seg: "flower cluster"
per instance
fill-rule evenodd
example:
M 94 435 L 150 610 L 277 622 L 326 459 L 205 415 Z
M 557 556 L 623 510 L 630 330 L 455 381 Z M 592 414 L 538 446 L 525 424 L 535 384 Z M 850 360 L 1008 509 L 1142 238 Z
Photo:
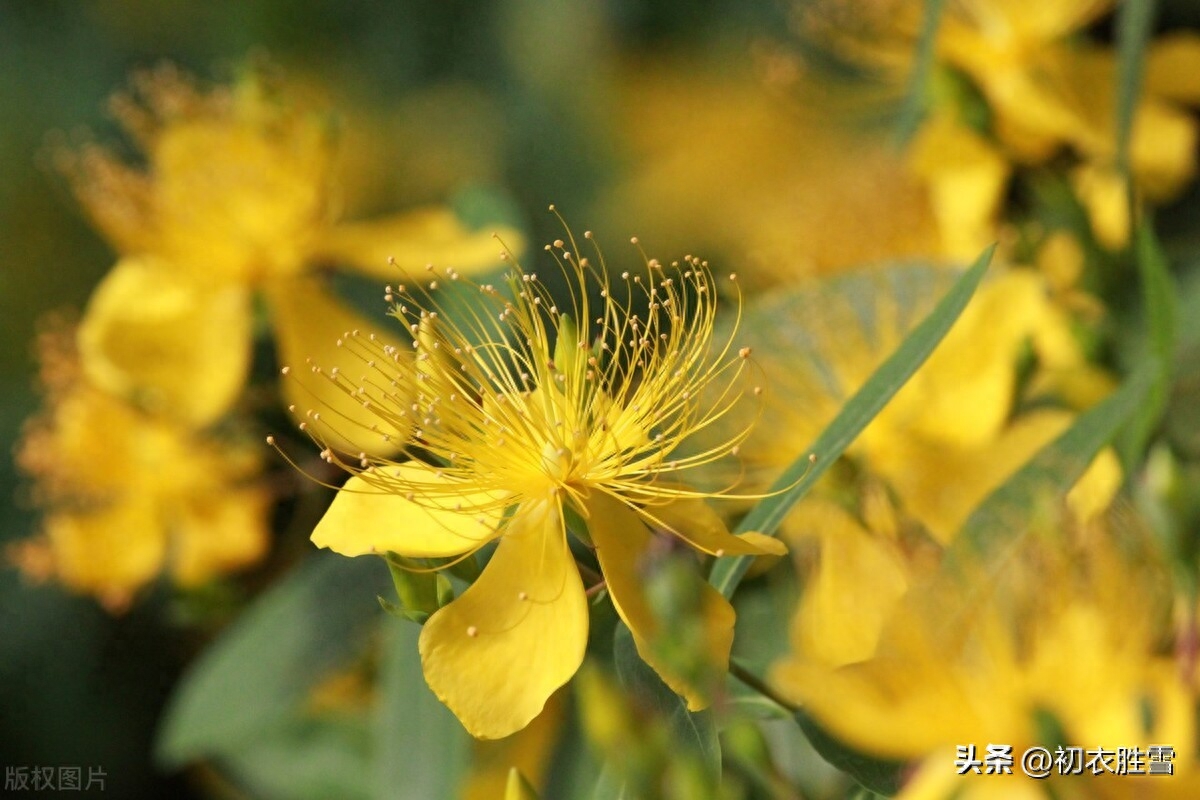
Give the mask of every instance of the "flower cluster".
M 135 75 L 130 92 L 115 95 L 111 109 L 143 157 L 135 165 L 96 143 L 55 154 L 84 209 L 119 257 L 96 288 L 71 338 L 70 357 L 42 351 L 53 377 L 48 410 L 30 428 L 20 449 L 22 465 L 35 482 L 35 499 L 47 509 L 44 539 L 13 551 L 29 574 L 55 576 L 76 590 L 97 594 L 112 608 L 123 607 L 165 567 L 178 583 L 189 586 L 259 559 L 266 549 L 271 495 L 258 480 L 264 465 L 242 434 L 253 425 L 240 402 L 251 379 L 252 347 L 260 332 L 255 309 L 268 309 L 272 344 L 283 359 L 331 352 L 336 334 L 349 326 L 372 332 L 375 326 L 336 297 L 323 275 L 332 265 L 377 274 L 387 267 L 384 251 L 408 268 L 422 255 L 435 254 L 468 269 L 485 269 L 497 262 L 490 234 L 471 233 L 448 209 L 430 208 L 364 222 L 339 223 L 334 128 L 329 114 L 294 101 L 263 68 L 250 69 L 232 85 L 204 88 L 170 66 Z M 358 402 L 318 385 L 318 400 L 347 419 L 362 413 Z M 297 386 L 283 383 L 284 402 L 307 400 L 309 395 L 288 396 Z M 390 450 L 373 436 L 349 444 Z

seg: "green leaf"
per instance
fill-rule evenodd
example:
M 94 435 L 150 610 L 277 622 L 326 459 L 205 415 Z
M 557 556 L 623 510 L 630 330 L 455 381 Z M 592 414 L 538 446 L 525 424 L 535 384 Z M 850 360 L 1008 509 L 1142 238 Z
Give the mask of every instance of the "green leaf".
M 1144 359 L 1154 362 L 1158 371 L 1145 403 L 1138 410 L 1121 442 L 1122 461 L 1127 474 L 1132 474 L 1144 455 L 1147 444 L 1161 421 L 1168 402 L 1173 375 L 1174 359 L 1179 329 L 1178 291 L 1170 272 L 1166 257 L 1154 233 L 1149 219 L 1144 219 L 1135 232 L 1135 256 L 1142 284 L 1143 301 L 1149 336 Z
M 596 783 L 595 788 L 591 796 L 592 800 L 630 800 L 630 796 L 627 790 L 619 768 L 614 763 L 607 763 L 602 770 Z
M 1116 131 L 1118 169 L 1127 177 L 1130 173 L 1130 144 L 1134 120 L 1142 79 L 1146 46 L 1150 36 L 1155 12 L 1155 0 L 1127 0 L 1118 7 L 1116 28 L 1117 32 L 1118 65 Z
M 593 800 L 600 782 L 602 769 L 596 750 L 586 738 L 581 726 L 576 702 L 568 713 L 557 733 L 550 764 L 543 777 L 542 794 L 544 798 L 558 800 Z
M 614 662 L 618 678 L 622 686 L 641 708 L 650 709 L 667 724 L 671 732 L 671 741 L 677 744 L 681 752 L 695 756 L 712 786 L 719 784 L 721 773 L 721 751 L 716 724 L 710 711 L 689 712 L 684 699 L 671 690 L 641 658 L 628 628 L 623 623 L 618 625 L 614 634 Z
M 290 800 L 323 800 L 334 797 L 344 800 L 373 800 L 369 778 L 371 745 L 369 730 L 360 718 L 335 720 L 298 719 L 262 732 L 233 751 L 217 757 L 219 767 L 230 774 L 241 789 L 250 796 L 260 798 L 286 798 Z
M 731 674 L 726 681 L 729 707 L 739 715 L 754 719 L 779 719 L 788 718 L 792 715 L 791 711 L 746 684 Z
M 742 521 L 738 528 L 738 532 L 755 531 L 771 535 L 790 510 L 836 460 L 925 361 L 956 321 L 972 297 L 990 262 L 995 246 L 987 249 L 970 269 L 961 276 L 931 312 L 905 339 L 896 350 L 870 377 L 805 453 L 783 472 L 771 488 L 772 495 L 758 503 Z M 730 598 L 752 561 L 752 557 L 718 558 L 709 580 L 725 597 Z M 808 452 L 816 455 L 816 463 L 810 463 Z
M 905 102 L 900 114 L 898 129 L 898 136 L 901 142 L 907 142 L 916 131 L 925 113 L 928 100 L 928 92 L 936 54 L 937 35 L 940 25 L 945 0 L 925 0 L 923 16 L 906 93 Z
M 830 764 L 848 774 L 866 789 L 887 796 L 894 795 L 900 787 L 903 762 L 887 761 L 864 755 L 847 747 L 831 737 L 806 714 L 802 711 L 795 714 L 796 721 L 818 754 Z
M 349 559 L 329 554 L 315 554 L 253 603 L 217 641 L 213 642 L 182 679 L 166 711 L 155 754 L 160 763 L 169 769 L 199 758 L 238 750 L 265 730 L 279 724 L 304 701 L 310 688 L 337 666 L 345 663 L 363 648 L 367 633 L 380 617 L 374 596 L 386 589 L 386 573 L 374 559 Z
M 878 798 L 886 797 L 888 795 L 880 794 L 860 785 L 851 791 L 847 796 L 847 800 L 878 800 Z
M 429 690 L 424 679 L 418 648 L 419 627 L 390 619 L 384 621 L 382 655 L 379 678 L 380 695 L 375 718 L 375 796 L 379 800 L 415 800 L 457 796 L 467 770 L 471 739 L 455 717 Z

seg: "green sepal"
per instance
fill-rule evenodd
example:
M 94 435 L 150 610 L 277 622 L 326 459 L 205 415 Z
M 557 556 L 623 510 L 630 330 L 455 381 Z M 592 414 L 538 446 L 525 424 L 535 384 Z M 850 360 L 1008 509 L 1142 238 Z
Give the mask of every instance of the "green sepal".
M 417 559 L 406 558 L 389 552 L 385 559 L 395 588 L 399 604 L 385 603 L 381 598 L 381 603 L 386 611 L 395 615 L 398 610 L 400 615 L 421 623 L 440 607 L 437 577 L 437 572 L 415 570 L 429 569 Z
M 377 595 L 377 600 L 384 611 L 391 616 L 400 619 L 404 619 L 415 622 L 420 625 L 423 625 L 430 615 L 425 612 L 407 610 L 395 603 L 390 602 L 381 595 Z
M 478 578 L 481 573 L 478 560 L 473 553 L 471 555 L 446 565 L 445 569 L 452 575 L 462 580 L 468 584 L 472 584 Z
M 454 598 L 454 590 L 452 585 L 448 578 L 443 574 L 439 572 L 435 577 L 436 588 L 438 607 L 443 607 L 451 602 Z M 475 572 L 476 577 L 479 573 L 477 566 Z M 474 562 L 473 557 L 470 561 Z

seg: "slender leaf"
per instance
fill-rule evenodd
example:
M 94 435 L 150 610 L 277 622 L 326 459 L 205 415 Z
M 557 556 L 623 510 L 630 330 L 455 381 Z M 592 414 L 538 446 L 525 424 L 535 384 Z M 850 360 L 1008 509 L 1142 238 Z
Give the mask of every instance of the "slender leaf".
M 796 721 L 818 754 L 833 766 L 847 773 L 866 789 L 885 796 L 890 796 L 899 791 L 904 763 L 879 759 L 862 754 L 847 747 L 831 737 L 802 711 L 795 714 Z
M 789 511 L 836 460 L 925 361 L 962 313 L 986 271 L 995 246 L 985 251 L 971 268 L 963 274 L 926 318 L 908 335 L 893 354 L 870 377 L 805 453 L 783 472 L 772 487 L 770 496 L 758 503 L 740 523 L 739 532 L 751 531 L 772 534 Z M 727 598 L 731 596 L 751 563 L 753 557 L 730 557 L 717 560 L 709 580 Z M 816 463 L 810 463 L 809 452 L 816 455 Z
M 731 676 L 727 682 L 729 707 L 742 716 L 754 719 L 781 719 L 790 717 L 792 712 Z
M 379 616 L 375 594 L 387 590 L 387 572 L 375 559 L 352 559 L 317 553 L 255 602 L 230 629 L 214 642 L 184 677 L 167 710 L 157 746 L 157 759 L 167 767 L 179 766 L 193 759 L 237 750 L 264 731 L 278 725 L 304 700 L 309 689 L 337 665 L 342 664 L 363 647 L 366 635 Z
M 904 107 L 901 110 L 898 131 L 900 142 L 906 142 L 915 133 L 926 111 L 930 78 L 935 61 L 937 35 L 945 2 L 941 0 L 925 0 L 923 17 L 913 61 L 913 66 L 909 77 Z
M 715 721 L 710 711 L 689 712 L 684 699 L 671 690 L 639 656 L 631 632 L 624 624 L 619 624 L 614 635 L 614 661 L 618 677 L 624 689 L 644 707 L 652 709 L 670 728 L 673 742 L 677 743 L 681 753 L 689 753 L 697 759 L 712 785 L 717 785 L 721 775 L 721 751 Z
M 1062 496 L 1075 484 L 1099 451 L 1109 443 L 1145 402 L 1152 386 L 1158 382 L 1159 367 L 1149 361 L 1132 375 L 1118 391 L 1078 418 L 1072 426 L 1047 446 L 984 501 L 967 520 L 948 552 L 949 556 L 977 552 L 1020 530 L 1020 520 L 1036 509 L 1046 496 Z
M 375 719 L 375 797 L 379 800 L 415 800 L 457 796 L 468 765 L 470 738 L 453 714 L 434 696 L 425 683 L 418 650 L 419 626 L 389 617 L 383 624 L 383 652 L 379 680 L 380 696 Z
M 805 712 L 787 709 L 762 695 L 736 676 L 730 675 L 727 685 L 731 688 L 735 704 L 759 719 L 789 718 L 797 724 L 816 753 L 829 764 L 848 774 L 863 786 L 885 795 L 894 794 L 898 789 L 904 763 L 875 758 L 849 748 L 830 736 Z
M 603 770 L 595 749 L 586 738 L 581 726 L 578 713 L 569 712 L 558 733 L 552 757 L 541 788 L 543 798 L 558 800 L 592 800 L 597 796 L 596 787 L 600 784 Z
M 1135 256 L 1142 284 L 1144 311 L 1148 328 L 1148 339 L 1145 358 L 1156 363 L 1158 373 L 1145 402 L 1135 415 L 1121 444 L 1122 455 L 1127 474 L 1131 474 L 1144 453 L 1145 447 L 1162 418 L 1168 402 L 1173 373 L 1174 358 L 1179 330 L 1178 293 L 1164 254 L 1148 219 L 1144 219 L 1135 232 Z
M 1155 14 L 1155 0 L 1127 0 L 1119 6 L 1117 21 L 1118 61 L 1116 132 L 1118 169 L 1127 177 L 1130 173 L 1130 143 L 1143 74 L 1145 52 Z

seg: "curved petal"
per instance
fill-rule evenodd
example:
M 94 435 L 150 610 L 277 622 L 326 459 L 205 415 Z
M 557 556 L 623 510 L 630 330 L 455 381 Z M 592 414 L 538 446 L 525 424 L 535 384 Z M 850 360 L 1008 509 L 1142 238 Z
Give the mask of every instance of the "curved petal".
M 641 510 L 643 515 L 704 553 L 717 556 L 748 555 L 784 555 L 787 550 L 785 545 L 777 539 L 761 536 L 747 538 L 733 535 L 715 510 L 700 498 L 677 498 L 666 504 L 653 506 Z
M 1145 70 L 1146 90 L 1149 95 L 1161 97 L 1181 103 L 1194 105 L 1200 103 L 1200 34 L 1194 31 L 1181 30 L 1156 37 L 1147 54 Z
M 674 666 L 661 657 L 654 641 L 659 634 L 660 624 L 643 591 L 644 580 L 640 568 L 651 543 L 652 536 L 639 517 L 624 503 L 600 492 L 594 492 L 587 500 L 588 530 L 596 546 L 596 553 L 614 606 L 631 631 L 639 654 L 672 690 L 684 697 L 690 710 L 698 710 L 707 706 L 710 700 L 703 688 L 677 673 Z M 734 631 L 735 613 L 723 596 L 694 573 L 689 589 L 699 597 L 699 611 L 703 629 L 703 658 L 706 666 L 724 673 L 727 669 Z
M 410 500 L 402 493 L 389 489 L 386 482 L 368 472 L 350 478 L 338 493 L 311 535 L 313 543 L 347 556 L 391 552 L 410 557 L 438 557 L 458 555 L 474 549 L 495 537 L 504 508 L 491 495 L 475 492 L 447 493 L 445 497 L 431 499 L 424 495 L 420 503 Z M 387 468 L 398 480 L 428 481 L 429 471 L 408 464 Z
M 172 572 L 180 585 L 189 586 L 199 585 L 213 577 L 253 564 L 263 557 L 270 543 L 269 518 L 274 499 L 265 488 L 253 486 L 246 488 L 228 488 L 223 492 L 199 492 L 182 507 L 173 521 L 170 560 Z
M 468 229 L 449 208 L 433 207 L 368 221 L 340 224 L 328 232 L 317 248 L 319 256 L 351 265 L 360 273 L 392 281 L 403 278 L 403 271 L 419 271 L 429 264 L 452 267 L 464 274 L 479 273 L 498 268 L 501 264 L 502 244 L 494 237 L 493 232 L 514 252 L 520 252 L 523 241 L 519 232 L 502 226 L 476 230 Z
M 434 614 L 422 629 L 419 646 L 427 684 L 473 736 L 484 739 L 503 738 L 523 728 L 540 713 L 550 695 L 572 677 L 583 660 L 588 628 L 587 600 L 566 540 L 561 514 L 556 504 L 538 500 L 521 507 L 508 523 L 496 551 L 480 578 L 461 596 Z
M 307 414 L 306 427 L 317 440 L 350 454 L 387 455 L 402 447 L 413 427 L 404 410 L 411 404 L 414 382 L 412 365 L 406 357 L 412 349 L 404 346 L 385 354 L 384 344 L 403 339 L 403 330 L 388 331 L 378 327 L 336 300 L 317 278 L 301 276 L 271 283 L 266 290 L 274 319 L 280 362 L 292 372 L 281 388 L 286 402 L 300 414 Z M 343 338 L 355 330 L 358 334 L 343 347 Z M 323 370 L 319 375 L 311 371 L 310 364 Z M 359 396 L 350 394 L 360 389 L 365 392 Z
M 799 549 L 807 538 L 819 541 L 819 560 L 815 573 L 805 577 L 804 592 L 789 628 L 795 656 L 823 666 L 834 667 L 865 660 L 874 654 L 881 630 L 910 583 L 910 570 L 894 543 L 882 536 L 872 535 L 849 513 L 831 501 L 809 498 L 794 509 L 785 521 L 785 530 Z
M 228 410 L 243 386 L 249 366 L 251 331 L 249 297 L 241 287 L 225 285 L 212 288 L 182 279 L 170 263 L 149 257 L 123 258 L 104 279 L 93 294 L 78 333 L 81 360 L 88 377 L 103 389 L 198 426 L 214 421 Z

